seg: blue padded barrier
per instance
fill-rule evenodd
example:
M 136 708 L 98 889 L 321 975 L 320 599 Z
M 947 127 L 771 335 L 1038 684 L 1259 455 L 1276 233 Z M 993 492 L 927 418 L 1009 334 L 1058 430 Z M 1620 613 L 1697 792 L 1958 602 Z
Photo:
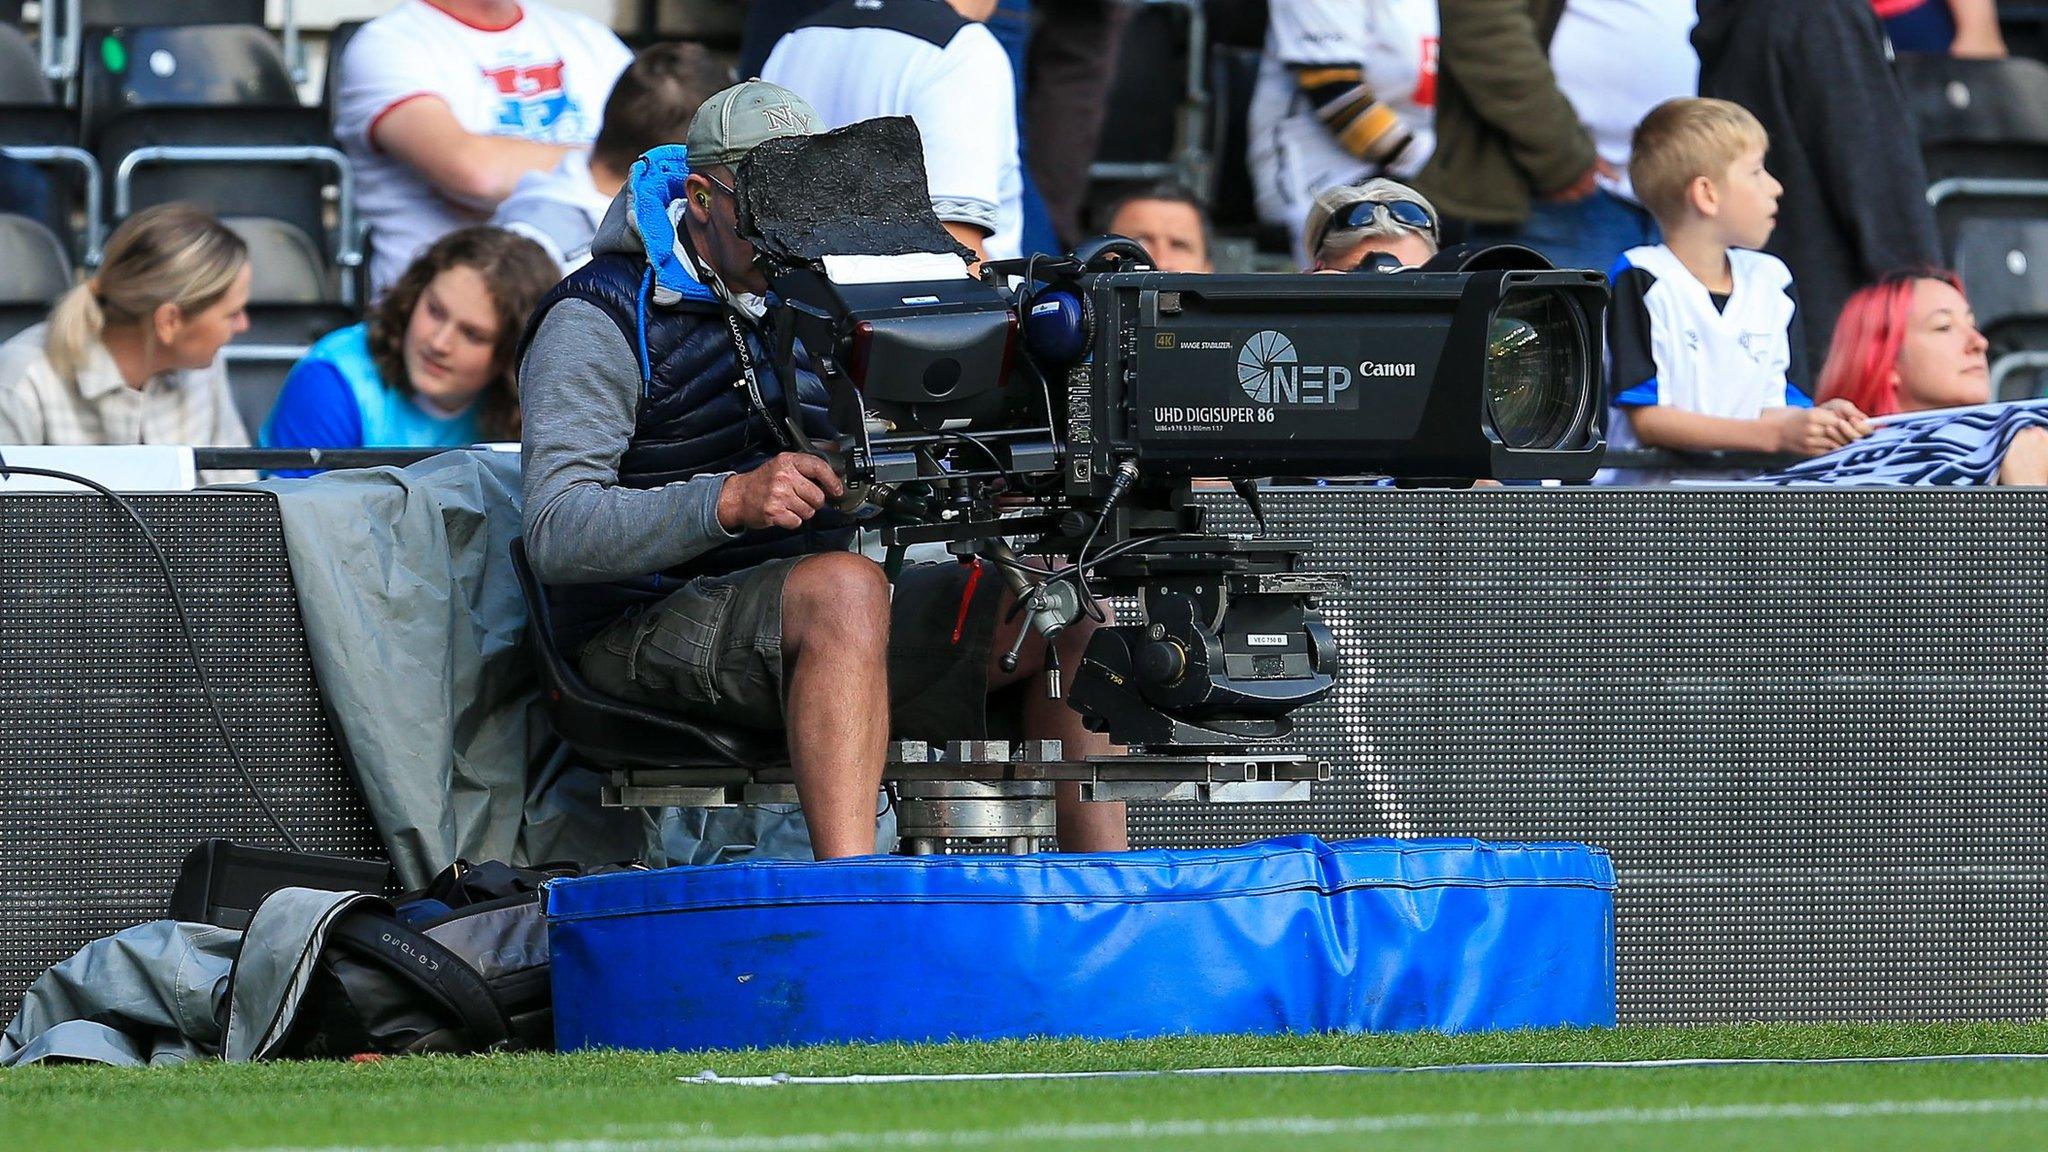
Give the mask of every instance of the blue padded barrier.
M 1494 1029 L 1613 1025 L 1615 1016 L 1613 866 L 1604 850 L 1575 844 L 1380 839 L 1328 844 L 1309 836 L 1221 849 L 1014 857 L 869 857 L 823 863 L 752 862 L 554 881 L 546 888 L 558 1043 L 565 1050 L 593 1047 L 684 1050 L 816 1043 L 1054 1036 L 1133 1038 L 1173 1034 Z

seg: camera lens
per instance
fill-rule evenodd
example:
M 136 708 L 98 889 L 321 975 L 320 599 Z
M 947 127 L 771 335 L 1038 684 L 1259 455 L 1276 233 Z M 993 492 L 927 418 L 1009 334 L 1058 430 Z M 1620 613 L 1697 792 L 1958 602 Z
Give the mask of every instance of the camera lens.
M 1586 398 L 1585 346 L 1572 305 L 1563 294 L 1520 287 L 1506 292 L 1490 323 L 1483 374 L 1487 418 L 1495 435 L 1506 446 L 1519 449 L 1560 447 L 1576 432 Z

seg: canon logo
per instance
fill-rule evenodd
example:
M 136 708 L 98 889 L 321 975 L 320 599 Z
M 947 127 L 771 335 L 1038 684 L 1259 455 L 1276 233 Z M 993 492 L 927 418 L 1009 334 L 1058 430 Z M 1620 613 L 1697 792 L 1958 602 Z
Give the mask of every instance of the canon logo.
M 1418 365 L 1411 363 L 1385 363 L 1364 361 L 1359 364 L 1359 375 L 1363 377 L 1396 377 L 1413 378 L 1418 376 Z

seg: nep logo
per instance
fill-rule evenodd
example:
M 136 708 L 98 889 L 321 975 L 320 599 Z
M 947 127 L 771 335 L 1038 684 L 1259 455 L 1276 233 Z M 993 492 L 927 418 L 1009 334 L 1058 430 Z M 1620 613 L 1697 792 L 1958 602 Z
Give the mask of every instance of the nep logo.
M 1237 374 L 1241 390 L 1256 403 L 1288 407 L 1315 407 L 1355 409 L 1359 406 L 1358 394 L 1351 390 L 1354 376 L 1416 378 L 1420 367 L 1414 363 L 1361 361 L 1357 366 L 1302 364 L 1291 340 L 1280 332 L 1265 329 L 1246 339 L 1237 357 Z
M 1246 340 L 1237 357 L 1237 374 L 1241 390 L 1256 403 L 1286 406 L 1323 406 L 1355 408 L 1359 400 L 1351 393 L 1352 371 L 1343 365 L 1301 365 L 1294 344 L 1282 333 L 1268 330 L 1257 332 Z

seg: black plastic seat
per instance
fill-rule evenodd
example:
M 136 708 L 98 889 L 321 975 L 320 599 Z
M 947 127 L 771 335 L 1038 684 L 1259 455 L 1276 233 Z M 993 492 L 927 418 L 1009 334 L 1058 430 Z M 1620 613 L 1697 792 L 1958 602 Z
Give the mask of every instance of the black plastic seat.
M 327 121 L 331 123 L 339 92 L 341 72 L 340 65 L 349 43 L 367 22 L 358 20 L 341 22 L 335 25 L 328 36 L 323 86 L 322 107 Z
M 290 223 L 267 218 L 233 217 L 222 220 L 248 244 L 252 276 L 248 309 L 249 329 L 223 350 L 230 387 L 245 425 L 253 435 L 266 419 L 290 371 L 318 338 L 359 319 L 354 310 L 340 303 L 331 270 L 315 242 Z
M 1986 60 L 1910 55 L 1899 58 L 1897 68 L 1931 180 L 1939 181 L 1955 177 L 2026 179 L 2048 178 L 2048 65 L 2026 58 Z
M 20 215 L 0 214 L 0 268 L 7 272 L 0 276 L 0 342 L 44 320 L 55 300 L 73 285 L 72 264 L 59 238 L 38 221 Z
M 50 200 L 39 217 L 60 239 L 75 262 L 88 263 L 95 259 L 104 195 L 102 172 L 91 155 L 79 147 L 78 119 L 71 110 L 52 104 L 0 104 L 0 147 L 16 157 L 38 165 L 49 182 Z
M 173 106 L 214 108 L 297 107 L 300 101 L 280 44 L 262 27 L 239 24 L 124 26 L 92 29 L 87 33 L 80 68 L 80 103 L 87 140 L 96 140 L 102 126 L 117 113 L 140 108 Z
M 165 3 L 161 0 L 76 0 L 81 6 L 81 23 L 88 27 L 135 24 L 171 25 L 188 24 L 245 24 L 260 27 L 265 23 L 266 0 L 178 0 L 174 3 Z
M 141 109 L 116 116 L 104 125 L 98 142 L 98 161 L 111 180 L 114 219 L 153 205 L 177 201 L 200 202 L 222 217 L 265 218 L 286 223 L 317 243 L 327 268 L 326 279 L 343 287 L 334 270 L 353 265 L 352 186 L 347 158 L 332 145 L 327 126 L 319 109 L 294 107 L 236 109 L 231 115 L 209 108 L 175 107 Z
M 1187 170 L 1191 157 L 1206 151 L 1207 52 L 1200 5 L 1189 0 L 1153 0 L 1138 7 L 1124 30 L 1097 153 L 1091 167 L 1091 180 L 1101 184 L 1175 178 L 1194 185 L 1196 173 Z
M 1993 217 L 1964 220 L 1959 228 L 1955 266 L 1965 285 L 1979 326 L 1990 342 L 1994 381 L 1999 385 L 1994 400 L 2028 399 L 2041 395 L 2044 373 L 2048 373 L 2042 353 L 2048 353 L 2048 220 Z
M 54 104 L 56 100 L 54 92 L 44 75 L 37 50 L 19 28 L 10 23 L 0 23 L 0 104 L 15 105 Z
M 557 648 L 545 590 L 530 568 L 521 540 L 512 544 L 512 560 L 529 616 L 529 633 L 540 659 L 542 686 L 550 717 L 558 734 L 588 762 L 606 769 L 703 769 L 706 784 L 739 783 L 759 769 L 787 765 L 786 741 L 783 733 L 710 726 L 603 694 L 588 685 Z

